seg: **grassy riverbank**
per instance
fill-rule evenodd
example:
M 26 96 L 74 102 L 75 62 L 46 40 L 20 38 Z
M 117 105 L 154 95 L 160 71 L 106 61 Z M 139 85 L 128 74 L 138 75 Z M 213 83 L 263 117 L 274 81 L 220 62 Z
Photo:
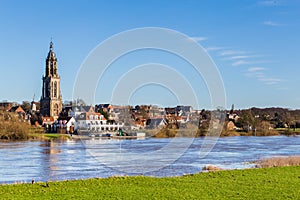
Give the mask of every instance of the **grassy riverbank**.
M 36 137 L 40 140 L 45 140 L 45 139 L 47 140 L 51 139 L 49 140 L 54 139 L 62 139 L 62 140 L 66 139 L 70 139 L 70 136 L 66 134 L 52 133 L 45 133 L 41 134 L 32 134 L 32 136 Z
M 164 178 L 142 177 L 144 176 L 132 177 L 118 177 L 99 179 L 98 178 L 85 180 L 50 182 L 47 188 L 45 183 L 6 185 L 0 185 L 0 195 L 1 199 L 91 199 L 300 199 L 300 166 L 297 167 L 288 167 L 268 168 L 241 170 L 222 171 L 196 174 L 180 177 Z
M 44 133 L 44 129 L 42 128 L 38 129 L 39 133 L 36 133 L 29 128 L 27 131 L 29 132 L 13 132 L 2 134 L 4 133 L 0 133 L 0 142 L 4 142 L 21 141 L 29 140 L 32 141 L 42 141 L 55 139 L 59 139 L 63 140 L 70 139 L 70 136 L 66 134 L 52 133 Z M 33 130 L 37 129 L 33 127 L 32 130 Z

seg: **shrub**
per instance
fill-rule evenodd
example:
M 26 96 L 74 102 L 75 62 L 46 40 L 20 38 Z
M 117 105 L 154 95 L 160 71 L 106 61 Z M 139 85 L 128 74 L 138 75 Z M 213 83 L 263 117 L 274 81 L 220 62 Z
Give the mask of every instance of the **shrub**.
M 25 122 L 16 115 L 13 114 L 15 113 L 11 113 L 3 111 L 0 114 L 0 139 L 3 140 L 25 140 L 29 138 L 28 131 L 31 127 L 28 123 Z

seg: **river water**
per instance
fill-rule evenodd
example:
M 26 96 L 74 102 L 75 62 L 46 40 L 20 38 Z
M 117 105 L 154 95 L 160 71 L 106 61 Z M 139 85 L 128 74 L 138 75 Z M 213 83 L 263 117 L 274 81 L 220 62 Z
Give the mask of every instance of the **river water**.
M 90 139 L 86 140 L 56 140 L 45 142 L 38 141 L 16 142 L 0 142 L 0 183 L 29 182 L 33 179 L 36 181 L 50 181 L 72 179 L 82 179 L 94 177 L 103 177 L 128 175 L 165 176 L 177 176 L 181 175 L 201 172 L 203 166 L 212 165 L 218 166 L 224 169 L 237 169 L 250 168 L 255 166 L 254 161 L 263 158 L 275 156 L 300 155 L 300 136 L 294 136 L 289 137 L 283 136 L 251 137 L 230 137 L 220 138 L 216 141 L 209 143 L 203 138 L 183 138 L 163 139 L 147 138 L 143 140 Z

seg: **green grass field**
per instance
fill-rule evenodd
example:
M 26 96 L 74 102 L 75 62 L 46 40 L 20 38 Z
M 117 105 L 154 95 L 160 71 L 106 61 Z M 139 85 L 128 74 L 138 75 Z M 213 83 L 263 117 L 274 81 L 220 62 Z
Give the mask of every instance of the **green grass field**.
M 41 133 L 37 134 L 35 133 L 31 133 L 30 132 L 29 137 L 34 139 L 43 141 L 44 140 L 59 139 L 66 139 L 70 138 L 70 136 L 66 134 L 52 133 Z
M 223 171 L 204 173 L 179 177 L 165 178 L 158 178 L 138 176 L 139 177 L 118 177 L 70 181 L 50 182 L 47 188 L 45 183 L 25 184 L 0 185 L 0 199 L 300 199 L 300 167 L 279 167 L 277 168 L 270 168 L 241 170 Z
M 49 139 L 64 138 L 69 138 L 69 135 L 64 134 L 52 133 L 46 133 L 44 134 L 43 135 L 43 136 Z

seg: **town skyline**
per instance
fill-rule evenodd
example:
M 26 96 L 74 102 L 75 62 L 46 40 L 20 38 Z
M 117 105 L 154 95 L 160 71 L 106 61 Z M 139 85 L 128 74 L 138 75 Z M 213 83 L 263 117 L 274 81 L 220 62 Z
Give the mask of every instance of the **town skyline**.
M 0 50 L 1 70 L 6 75 L 1 77 L 1 92 L 0 101 L 6 100 L 20 102 L 26 100 L 31 101 L 34 94 L 36 102 L 40 100 L 42 89 L 42 82 L 41 78 L 44 74 L 45 61 L 49 47 L 49 43 L 52 36 L 58 60 L 59 72 L 61 76 L 61 88 L 63 101 L 72 100 L 73 83 L 82 64 L 89 54 L 97 45 L 113 35 L 130 29 L 146 27 L 161 27 L 176 30 L 190 37 L 204 48 L 215 63 L 223 80 L 227 98 L 227 108 L 234 104 L 236 108 L 265 107 L 281 107 L 295 109 L 300 108 L 300 96 L 297 92 L 299 65 L 297 54 L 300 50 L 298 34 L 299 30 L 299 9 L 300 3 L 296 1 L 247 1 L 243 2 L 235 1 L 220 2 L 214 1 L 189 1 L 185 2 L 175 1 L 141 3 L 137 2 L 126 3 L 121 1 L 109 2 L 103 1 L 99 2 L 93 1 L 86 3 L 82 1 L 74 2 L 70 8 L 68 2 L 53 1 L 57 9 L 46 12 L 47 4 L 42 2 L 27 3 L 20 1 L 4 2 L 0 14 L 0 23 L 3 28 L 0 37 L 1 46 Z M 144 63 L 157 62 L 166 64 L 173 67 L 183 74 L 188 65 L 177 58 L 159 52 L 148 50 L 129 55 L 121 58 L 115 63 L 99 85 L 95 97 L 96 103 L 113 103 L 109 98 L 114 85 L 111 80 L 117 81 L 120 76 L 133 67 Z M 166 88 L 156 85 L 146 85 L 133 93 L 131 105 L 147 104 L 158 105 L 164 107 L 180 105 L 174 94 Z M 190 71 L 186 76 L 199 91 L 199 108 L 210 108 L 209 94 L 203 80 L 193 80 Z M 183 16 L 178 19 L 172 17 L 177 13 Z M 21 85 L 17 84 L 22 81 Z

